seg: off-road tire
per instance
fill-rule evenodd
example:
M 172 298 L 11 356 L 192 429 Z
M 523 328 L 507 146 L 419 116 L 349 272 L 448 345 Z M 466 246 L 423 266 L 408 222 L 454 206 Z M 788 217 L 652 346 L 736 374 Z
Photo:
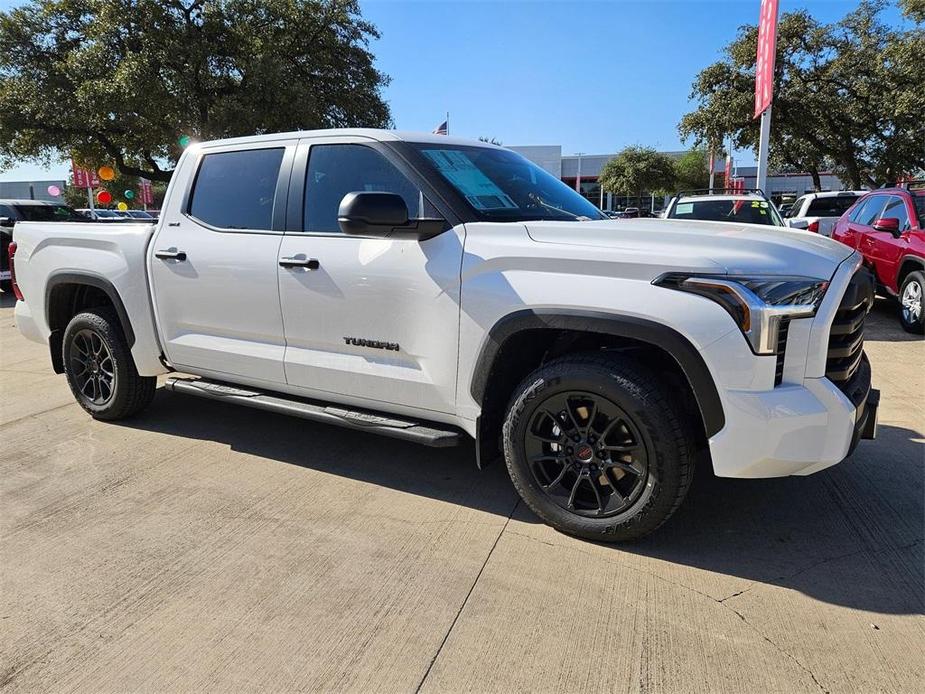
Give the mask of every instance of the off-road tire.
M 922 303 L 925 299 L 922 294 L 925 292 L 925 274 L 921 271 L 912 271 L 905 277 L 900 290 L 899 296 L 900 302 L 900 323 L 905 331 L 915 334 L 925 334 L 925 307 Z M 907 290 L 913 283 L 918 285 L 919 309 L 919 313 L 917 319 L 907 313 L 902 305 L 903 298 L 906 296 Z
M 700 425 L 679 405 L 677 394 L 649 368 L 629 355 L 599 352 L 568 356 L 548 363 L 531 373 L 516 389 L 509 405 L 503 427 L 503 441 L 506 464 L 514 486 L 526 504 L 544 521 L 563 533 L 597 541 L 614 542 L 635 540 L 652 532 L 670 518 L 683 501 L 691 484 L 696 460 L 696 427 Z M 532 472 L 526 456 L 527 429 L 548 398 L 574 391 L 595 394 L 614 403 L 631 418 L 647 449 L 648 465 L 647 493 L 642 494 L 626 511 L 611 517 L 593 518 L 570 511 L 553 501 Z
M 76 400 L 93 418 L 101 420 L 116 420 L 132 416 L 146 407 L 154 397 L 156 385 L 156 377 L 142 377 L 138 373 L 119 322 L 114 312 L 107 308 L 95 308 L 74 316 L 65 329 L 62 347 L 62 356 L 66 378 Z M 111 356 L 114 378 L 110 396 L 104 403 L 95 403 L 80 389 L 77 363 L 74 358 L 76 353 L 75 336 L 87 335 L 87 331 L 98 336 L 103 341 Z

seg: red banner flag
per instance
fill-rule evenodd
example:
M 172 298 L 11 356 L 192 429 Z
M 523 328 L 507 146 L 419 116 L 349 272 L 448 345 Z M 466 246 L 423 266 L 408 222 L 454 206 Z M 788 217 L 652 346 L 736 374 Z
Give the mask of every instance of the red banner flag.
M 754 118 L 758 117 L 771 105 L 773 98 L 774 74 L 776 54 L 776 29 L 779 0 L 762 0 L 761 4 L 758 35 L 755 94 L 755 105 Z

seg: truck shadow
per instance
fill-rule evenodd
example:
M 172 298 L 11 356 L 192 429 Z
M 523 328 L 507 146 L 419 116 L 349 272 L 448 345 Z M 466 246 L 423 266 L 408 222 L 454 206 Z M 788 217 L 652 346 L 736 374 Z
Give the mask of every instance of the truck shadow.
M 634 554 L 798 591 L 822 601 L 877 613 L 904 614 L 923 613 L 923 475 L 925 471 L 925 435 L 911 430 L 883 425 L 877 442 L 863 442 L 849 461 L 811 477 L 764 480 L 717 479 L 707 470 L 699 470 L 688 498 L 674 518 L 653 535 L 632 545 L 599 545 L 602 560 L 619 562 Z M 220 442 L 235 451 L 265 458 L 268 464 L 283 463 L 365 482 L 506 517 L 515 509 L 516 497 L 503 464 L 499 460 L 480 472 L 474 465 L 474 447 L 470 444 L 448 449 L 436 449 L 263 412 L 161 392 L 143 417 L 122 422 L 124 426 L 160 432 L 167 435 Z M 522 503 L 516 506 L 515 521 L 541 523 Z M 564 545 L 585 542 L 560 535 L 555 541 Z

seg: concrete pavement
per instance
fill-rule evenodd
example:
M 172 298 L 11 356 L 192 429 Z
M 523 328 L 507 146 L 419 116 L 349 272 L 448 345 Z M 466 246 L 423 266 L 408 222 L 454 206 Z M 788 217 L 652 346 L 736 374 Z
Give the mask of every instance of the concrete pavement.
M 851 461 L 808 478 L 744 481 L 698 476 L 685 506 L 656 535 L 632 546 L 602 546 L 562 536 L 539 522 L 517 500 L 502 465 L 478 473 L 471 448 L 437 450 L 160 391 L 152 407 L 135 420 L 117 424 L 94 423 L 73 401 L 63 377 L 52 374 L 45 349 L 18 336 L 8 299 L 0 310 L 0 648 L 0 689 L 7 691 L 308 691 L 919 692 L 925 682 L 923 596 L 923 478 L 925 474 L 925 343 L 901 332 L 889 303 L 879 303 L 868 324 L 868 350 L 882 396 L 880 438 L 861 444 Z

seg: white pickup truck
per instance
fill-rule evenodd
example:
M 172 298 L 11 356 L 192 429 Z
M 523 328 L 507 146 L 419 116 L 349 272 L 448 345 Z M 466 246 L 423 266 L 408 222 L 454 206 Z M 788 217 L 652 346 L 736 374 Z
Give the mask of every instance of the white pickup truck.
M 98 420 L 134 416 L 153 399 L 157 376 L 175 371 L 190 375 L 165 380 L 169 390 L 444 447 L 473 436 L 480 465 L 503 455 L 514 484 L 526 503 L 544 520 L 568 534 L 610 541 L 638 538 L 663 524 L 685 497 L 697 460 L 708 461 L 719 476 L 751 478 L 810 474 L 843 460 L 861 438 L 874 438 L 878 395 L 863 348 L 864 320 L 873 298 L 871 280 L 852 249 L 810 233 L 752 225 L 652 219 L 608 221 L 593 205 L 540 168 L 505 148 L 446 137 L 367 130 L 337 130 L 260 136 L 192 145 L 179 160 L 157 224 L 17 223 L 12 254 L 17 325 L 25 336 L 48 344 L 54 371 L 63 372 L 79 404 Z

